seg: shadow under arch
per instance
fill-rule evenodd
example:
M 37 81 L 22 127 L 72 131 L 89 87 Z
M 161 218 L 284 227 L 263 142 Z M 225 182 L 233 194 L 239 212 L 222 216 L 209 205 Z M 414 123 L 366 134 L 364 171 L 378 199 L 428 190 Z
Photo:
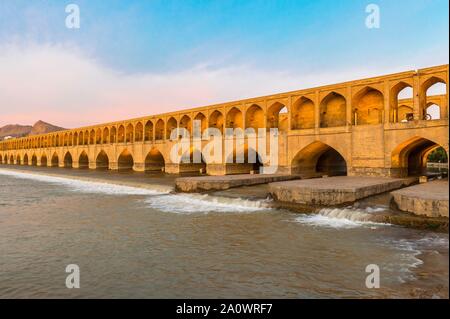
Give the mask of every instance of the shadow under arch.
M 292 173 L 298 174 L 317 175 L 339 176 L 343 176 L 347 175 L 347 164 L 345 158 L 335 149 L 327 144 L 319 141 L 315 141 L 303 148 L 296 154 L 291 163 L 292 169 Z
M 81 169 L 85 169 L 89 168 L 89 159 L 87 153 L 84 151 L 80 154 L 79 159 L 79 168 Z
M 134 160 L 132 154 L 126 149 L 119 155 L 118 160 L 118 170 L 120 171 L 124 171 L 133 170 L 134 162 Z
M 55 153 L 54 153 L 51 159 L 51 167 L 58 167 L 59 165 L 59 158 L 57 154 Z
M 109 168 L 109 159 L 105 151 L 103 150 L 101 150 L 97 156 L 96 159 L 96 169 L 99 170 L 108 170 Z
M 243 149 L 237 150 L 239 149 L 234 148 L 232 153 L 229 154 L 226 159 L 227 170 L 227 174 L 248 174 L 251 172 L 258 174 L 262 166 L 263 166 L 263 162 L 259 153 L 251 147 L 244 145 Z
M 34 155 L 32 155 L 31 161 L 31 165 L 33 166 L 37 166 L 37 157 L 34 153 Z
M 43 154 L 41 157 L 41 166 L 47 166 L 47 158 L 46 154 Z M 28 162 L 28 156 L 27 158 L 27 164 Z
M 145 168 L 144 168 L 146 172 L 150 172 L 163 171 L 165 166 L 165 160 L 162 154 L 158 149 L 154 147 L 148 153 L 145 159 Z
M 391 175 L 396 177 L 417 176 L 427 174 L 426 170 L 427 158 L 430 153 L 435 149 L 443 146 L 429 139 L 420 136 L 416 136 L 406 140 L 395 147 L 391 154 Z M 447 157 L 448 159 L 448 152 L 446 149 Z
M 70 168 L 74 167 L 72 166 L 73 164 L 73 160 L 72 156 L 70 152 L 67 152 L 64 157 L 64 168 Z

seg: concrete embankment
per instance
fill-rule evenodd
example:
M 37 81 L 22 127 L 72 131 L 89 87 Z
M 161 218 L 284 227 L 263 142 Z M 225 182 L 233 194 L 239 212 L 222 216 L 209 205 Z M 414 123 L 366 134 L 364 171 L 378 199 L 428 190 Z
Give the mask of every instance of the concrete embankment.
M 339 176 L 334 177 L 300 180 L 271 183 L 269 186 L 270 193 L 275 200 L 282 202 L 296 203 L 305 205 L 322 206 L 328 206 L 352 203 L 360 199 L 390 191 L 410 185 L 418 180 L 415 178 L 396 178 Z
M 230 188 L 262 184 L 274 182 L 291 180 L 300 178 L 301 177 L 296 175 L 266 174 L 240 174 L 238 175 L 212 176 L 188 177 L 177 178 L 175 181 L 175 187 L 177 191 L 184 192 L 199 192 L 206 191 L 225 190 Z
M 434 181 L 428 182 L 398 190 L 391 193 L 398 209 L 418 215 L 422 215 L 430 217 L 449 217 L 449 187 L 448 180 L 436 180 Z

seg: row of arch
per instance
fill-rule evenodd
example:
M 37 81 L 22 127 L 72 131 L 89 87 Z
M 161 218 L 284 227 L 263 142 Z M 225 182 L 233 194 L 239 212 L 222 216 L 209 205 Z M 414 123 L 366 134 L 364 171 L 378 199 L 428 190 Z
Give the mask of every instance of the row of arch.
M 39 156 L 35 154 L 29 155 L 25 154 L 22 159 L 20 155 L 15 156 L 13 155 L 0 155 L 0 164 L 16 164 L 36 166 L 39 164 L 41 166 L 73 168 L 75 160 L 78 164 L 77 167 L 81 169 L 86 169 L 90 167 L 90 163 L 95 163 L 95 168 L 101 170 L 108 170 L 110 167 L 110 159 L 105 151 L 101 150 L 95 157 L 95 161 L 91 162 L 87 153 L 83 151 L 79 156 L 75 158 L 70 151 L 65 152 L 61 162 L 58 154 L 55 151 L 49 159 L 45 153 Z M 165 166 L 165 161 L 163 156 L 157 149 L 153 148 L 148 154 L 145 159 L 145 171 L 161 171 Z M 117 166 L 118 170 L 129 170 L 133 169 L 134 163 L 133 157 L 128 150 L 124 150 L 117 158 Z
M 348 171 L 347 164 L 347 159 L 336 149 L 320 141 L 316 141 L 301 149 L 291 161 L 291 172 L 300 174 L 305 173 L 317 173 L 331 175 L 347 175 Z M 416 176 L 424 173 L 429 154 L 441 146 L 433 141 L 426 138 L 416 136 L 409 139 L 400 144 L 392 151 L 391 158 L 391 166 L 405 171 L 399 173 L 403 176 Z M 165 160 L 162 154 L 156 148 L 152 148 L 148 153 L 144 161 L 145 171 L 162 171 L 165 166 Z M 0 164 L 9 164 L 38 165 L 38 158 L 35 153 L 30 157 L 26 153 L 22 159 L 19 154 L 15 157 L 12 155 L 0 155 Z M 131 170 L 134 166 L 134 161 L 133 156 L 128 150 L 124 150 L 117 158 L 117 170 Z M 108 169 L 110 166 L 110 158 L 102 149 L 95 158 L 95 169 Z M 55 167 L 61 166 L 58 154 L 56 152 L 48 159 L 46 154 L 42 154 L 40 158 L 40 165 Z M 89 168 L 90 160 L 86 152 L 83 151 L 76 159 L 78 163 L 78 168 Z M 68 168 L 72 168 L 74 163 L 74 159 L 70 151 L 64 153 L 62 166 Z M 258 169 L 262 164 L 258 162 L 254 164 L 253 169 Z M 206 167 L 206 163 L 202 162 L 203 167 Z M 190 154 L 192 160 L 193 153 Z
M 193 119 L 201 122 L 201 132 L 208 127 L 219 129 L 222 133 L 225 128 L 278 128 L 282 130 L 294 130 L 315 128 L 316 124 L 316 105 L 310 96 L 306 95 L 294 98 L 289 110 L 287 101 L 277 101 L 270 104 L 266 109 L 259 103 L 252 104 L 245 108 L 240 106 L 232 107 L 225 112 L 218 110 L 212 111 L 208 117 L 203 112 L 199 112 L 193 117 L 185 114 L 178 120 L 172 116 L 165 121 L 160 119 L 141 121 L 134 123 L 122 124 L 100 128 L 59 133 L 44 136 L 19 139 L 0 143 L 1 150 L 18 149 L 30 149 L 50 147 L 140 142 L 154 141 L 168 139 L 173 129 L 178 128 L 184 128 L 192 133 Z M 358 91 L 352 99 L 352 113 L 350 118 L 347 113 L 347 98 L 336 91 L 330 92 L 318 102 L 319 127 L 336 127 L 348 125 L 357 125 L 378 124 L 384 122 L 384 107 L 385 101 L 383 93 L 374 87 L 366 86 Z M 409 119 L 413 116 L 412 97 L 413 86 L 405 81 L 400 81 L 390 89 L 389 122 L 401 122 Z M 420 119 L 437 119 L 441 116 L 433 116 L 429 113 L 440 114 L 441 106 L 430 101 L 429 92 L 437 85 L 440 94 L 447 95 L 447 88 L 445 80 L 434 76 L 423 83 L 420 89 Z M 409 99 L 410 103 L 401 103 Z M 429 112 L 430 108 L 434 108 L 434 112 Z

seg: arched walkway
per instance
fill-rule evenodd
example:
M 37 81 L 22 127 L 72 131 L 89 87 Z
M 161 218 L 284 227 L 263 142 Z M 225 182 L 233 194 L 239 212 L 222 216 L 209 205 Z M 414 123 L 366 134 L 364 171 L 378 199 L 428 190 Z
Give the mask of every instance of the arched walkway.
M 330 146 L 320 141 L 315 141 L 298 152 L 291 162 L 292 168 L 292 173 L 302 174 L 323 175 L 336 176 L 343 175 L 347 175 L 347 164 L 343 156 L 336 150 Z

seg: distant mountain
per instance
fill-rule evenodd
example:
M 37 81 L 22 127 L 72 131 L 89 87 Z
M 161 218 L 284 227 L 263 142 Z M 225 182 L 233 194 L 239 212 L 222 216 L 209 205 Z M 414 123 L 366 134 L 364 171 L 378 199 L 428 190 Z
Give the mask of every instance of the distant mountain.
M 0 128 L 0 139 L 2 139 L 9 136 L 14 137 L 22 137 L 32 135 L 43 134 L 62 130 L 66 130 L 64 128 L 53 125 L 40 120 L 33 125 L 34 126 L 14 124 L 16 125 L 7 125 Z

